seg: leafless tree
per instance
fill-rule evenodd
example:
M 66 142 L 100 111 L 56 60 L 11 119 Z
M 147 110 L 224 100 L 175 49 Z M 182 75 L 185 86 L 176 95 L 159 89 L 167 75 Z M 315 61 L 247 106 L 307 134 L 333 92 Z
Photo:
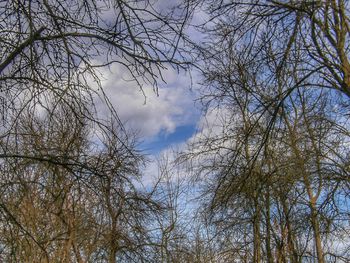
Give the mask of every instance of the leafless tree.
M 348 142 L 349 136 L 346 116 L 339 113 L 341 97 L 336 96 L 332 90 L 316 89 L 307 89 L 293 85 L 304 81 L 303 75 L 298 72 L 300 51 L 295 50 L 296 62 L 285 66 L 284 72 L 274 77 L 276 81 L 266 82 L 269 75 L 261 68 L 265 68 L 269 72 L 276 72 L 279 66 L 272 53 L 264 53 L 271 58 L 270 62 L 247 62 L 244 57 L 245 53 L 234 50 L 234 45 L 228 47 L 208 63 L 208 67 L 204 70 L 204 84 L 202 100 L 208 112 L 216 113 L 214 124 L 209 122 L 209 126 L 193 141 L 188 152 L 184 155 L 192 164 L 192 170 L 198 183 L 204 186 L 202 200 L 205 213 L 211 215 L 210 219 L 216 228 L 223 244 L 223 249 L 227 254 L 227 260 L 240 260 L 244 262 L 298 262 L 315 259 L 319 262 L 326 262 L 326 255 L 338 254 L 334 247 L 328 245 L 336 240 L 341 231 L 347 232 L 343 214 L 339 213 L 340 203 L 335 200 L 344 196 L 343 188 L 347 183 L 346 157 L 349 153 L 344 147 Z M 293 91 L 284 97 L 285 90 Z M 334 236 L 331 230 L 338 231 Z M 345 255 L 336 255 L 340 259 Z
M 162 71 L 169 67 L 186 70 L 190 62 L 183 51 L 185 41 L 184 29 L 191 16 L 191 3 L 176 3 L 165 6 L 161 1 L 121 1 L 117 0 L 95 1 L 20 1 L 0 1 L 0 49 L 0 85 L 2 113 L 0 132 L 1 162 L 1 256 L 3 261 L 58 262 L 148 262 L 151 257 L 144 251 L 151 251 L 154 244 L 150 240 L 147 224 L 160 208 L 150 193 L 138 187 L 141 176 L 140 168 L 143 164 L 143 157 L 135 148 L 134 135 L 124 128 L 102 87 L 100 69 L 116 64 L 128 73 L 136 88 L 142 89 L 144 83 L 151 84 L 157 93 L 158 82 L 162 80 Z M 109 110 L 108 117 L 102 120 L 97 113 L 97 101 L 102 101 Z
M 302 79 L 306 80 L 303 84 L 293 85 L 283 92 L 284 97 L 296 86 L 328 88 L 338 90 L 349 96 L 349 39 L 350 35 L 349 18 L 349 3 L 343 0 L 331 1 L 293 1 L 267 1 L 263 0 L 251 1 L 209 1 L 202 6 L 208 12 L 211 17 L 210 21 L 204 27 L 205 32 L 210 34 L 213 40 L 209 44 L 212 48 L 212 53 L 214 57 L 222 52 L 229 46 L 233 46 L 235 50 L 242 50 L 241 60 L 256 66 L 266 74 L 266 82 L 274 81 L 288 68 L 288 64 L 298 63 L 297 69 Z M 276 63 L 278 66 L 272 70 L 267 66 L 271 63 Z M 266 56 L 266 52 L 272 52 L 275 57 Z M 296 52 L 301 54 L 296 56 Z
M 110 110 L 109 115 L 118 123 L 118 116 L 101 86 L 99 68 L 107 68 L 113 64 L 117 64 L 130 75 L 130 80 L 134 81 L 136 88 L 142 89 L 144 83 L 150 83 L 157 92 L 157 83 L 162 79 L 162 72 L 166 67 L 187 68 L 189 61 L 182 52 L 185 39 L 183 32 L 191 15 L 191 8 L 189 4 L 175 4 L 164 7 L 161 2 L 107 0 L 103 1 L 20 1 L 1 1 L 1 27 L 0 34 L 1 44 L 0 67 L 1 99 L 4 108 L 1 132 L 3 137 L 12 132 L 12 127 L 26 108 L 49 109 L 55 114 L 56 107 L 50 106 L 66 104 L 78 119 L 88 118 L 95 121 L 96 125 L 104 126 L 103 130 L 109 129 L 97 119 L 95 105 L 99 97 Z
M 3 157 L 1 175 L 1 221 L 0 230 L 2 234 L 1 244 L 3 260 L 12 262 L 19 261 L 48 262 L 152 262 L 152 258 L 147 251 L 152 251 L 159 245 L 153 242 L 149 225 L 151 219 L 156 217 L 164 208 L 153 196 L 152 192 L 144 190 L 141 186 L 141 174 L 140 169 L 143 165 L 143 157 L 135 149 L 131 135 L 121 140 L 121 127 L 111 124 L 113 133 L 104 133 L 98 142 L 89 122 L 80 123 L 69 109 L 60 108 L 60 114 L 50 115 L 51 111 L 39 117 L 30 112 L 15 127 L 14 139 L 6 137 L 8 151 L 14 154 Z

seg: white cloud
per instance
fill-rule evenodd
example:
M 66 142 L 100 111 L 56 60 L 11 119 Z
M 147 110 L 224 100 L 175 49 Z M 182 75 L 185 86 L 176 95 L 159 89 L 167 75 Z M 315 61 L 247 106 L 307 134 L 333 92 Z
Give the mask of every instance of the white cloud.
M 183 72 L 179 73 L 172 69 L 163 71 L 164 80 L 168 83 L 160 84 L 158 97 L 156 93 L 151 85 L 144 84 L 142 90 L 138 87 L 136 83 L 131 81 L 127 81 L 130 77 L 122 66 L 114 65 L 108 70 L 103 70 L 101 73 L 104 79 L 101 83 L 104 90 L 110 101 L 115 108 L 119 117 L 125 125 L 127 127 L 137 131 L 143 138 L 150 138 L 155 136 L 161 132 L 170 133 L 174 132 L 176 127 L 188 124 L 192 121 L 196 114 L 193 101 L 193 93 L 190 89 L 190 77 Z M 106 109 L 99 105 L 100 114 L 107 114 Z

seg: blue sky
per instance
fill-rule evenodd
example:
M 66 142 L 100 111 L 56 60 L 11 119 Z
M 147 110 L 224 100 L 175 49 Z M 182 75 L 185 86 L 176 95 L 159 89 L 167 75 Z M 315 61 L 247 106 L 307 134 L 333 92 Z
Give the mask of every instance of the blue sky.
M 170 67 L 162 72 L 165 82 L 160 82 L 159 85 L 158 95 L 154 90 L 152 85 L 145 83 L 142 90 L 133 82 L 129 82 L 125 81 L 128 73 L 121 67 L 117 65 L 113 65 L 110 69 L 100 72 L 103 76 L 104 80 L 102 84 L 106 94 L 115 108 L 120 118 L 127 128 L 137 133 L 140 142 L 139 147 L 145 154 L 157 156 L 160 152 L 172 147 L 179 145 L 183 145 L 187 140 L 195 134 L 200 117 L 199 105 L 194 102 L 197 97 L 196 86 L 198 79 L 195 75 L 190 76 L 187 72 L 178 72 Z M 99 111 L 101 115 L 108 114 L 108 110 L 104 111 L 102 107 Z
M 176 127 L 175 131 L 171 133 L 161 132 L 154 138 L 147 140 L 140 144 L 140 149 L 147 154 L 156 155 L 160 153 L 161 151 L 183 143 L 193 136 L 196 132 L 197 127 L 196 123 L 197 119 L 193 119 L 193 124 Z
M 165 154 L 170 154 L 170 160 L 173 154 L 172 149 L 184 149 L 185 144 L 192 138 L 196 136 L 202 120 L 202 117 L 199 104 L 194 101 L 198 98 L 198 86 L 196 85 L 199 81 L 198 75 L 189 76 L 186 72 L 178 72 L 171 68 L 163 71 L 163 77 L 166 83 L 159 83 L 158 96 L 152 86 L 145 83 L 142 92 L 134 82 L 127 82 L 122 79 L 126 79 L 124 70 L 117 65 L 112 65 L 110 69 L 101 71 L 104 79 L 101 83 L 107 96 L 115 108 L 121 121 L 124 123 L 126 128 L 136 132 L 139 142 L 138 147 L 147 158 L 150 161 L 143 173 L 143 184 L 147 185 L 155 180 L 159 175 L 159 168 L 156 160 Z M 108 114 L 108 109 L 103 110 L 103 105 L 100 105 L 99 112 L 102 116 Z
M 123 67 L 118 64 L 113 64 L 110 68 L 101 70 L 101 75 L 104 80 L 101 82 L 106 94 L 115 108 L 118 115 L 126 127 L 137 133 L 141 143 L 139 147 L 147 154 L 156 156 L 163 151 L 171 147 L 182 145 L 196 134 L 196 130 L 200 121 L 201 115 L 199 105 L 194 102 L 198 98 L 197 87 L 199 80 L 198 73 L 192 72 L 192 75 L 184 71 L 179 71 L 173 68 L 169 65 L 167 69 L 162 70 L 162 78 L 159 78 L 158 89 L 156 93 L 152 84 L 142 83 L 142 90 L 137 86 L 136 82 L 125 81 L 133 78 Z M 193 15 L 191 23 L 195 25 L 203 23 L 206 15 L 202 12 L 197 12 Z M 201 35 L 196 31 L 195 27 L 190 27 L 186 29 L 197 41 L 201 41 Z M 108 114 L 108 110 L 101 108 L 101 116 Z

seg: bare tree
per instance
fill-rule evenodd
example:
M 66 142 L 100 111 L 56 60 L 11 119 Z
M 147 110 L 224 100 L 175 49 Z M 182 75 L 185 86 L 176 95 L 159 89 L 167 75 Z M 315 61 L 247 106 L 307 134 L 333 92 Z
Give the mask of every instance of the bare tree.
M 157 83 L 162 80 L 162 71 L 168 67 L 187 69 L 189 61 L 185 57 L 183 44 L 187 41 L 183 33 L 191 16 L 191 4 L 175 4 L 164 7 L 160 1 L 121 1 L 117 0 L 97 1 L 20 1 L 0 1 L 0 37 L 1 43 L 0 68 L 1 103 L 3 108 L 0 131 L 1 163 L 1 245 L 3 260 L 13 262 L 21 261 L 42 262 L 100 262 L 133 261 L 146 262 L 151 257 L 143 252 L 151 249 L 149 233 L 146 225 L 151 215 L 158 212 L 159 206 L 148 191 L 142 191 L 136 186 L 141 177 L 140 168 L 143 164 L 143 157 L 135 148 L 134 135 L 124 128 L 101 85 L 99 69 L 117 64 L 128 73 L 136 88 L 142 89 L 144 82 L 152 85 L 157 93 Z M 101 99 L 109 109 L 108 118 L 100 119 L 97 113 L 96 102 Z
M 253 1 L 212 1 L 208 0 L 203 6 L 208 12 L 211 18 L 204 30 L 212 36 L 211 44 L 213 57 L 221 53 L 228 45 L 232 45 L 235 50 L 240 50 L 244 53 L 241 57 L 242 60 L 257 66 L 260 70 L 264 70 L 267 77 L 266 81 L 270 82 L 275 80 L 288 68 L 288 64 L 299 63 L 297 69 L 301 76 L 307 80 L 303 85 L 292 85 L 289 90 L 284 90 L 283 95 L 288 95 L 295 86 L 330 88 L 340 91 L 349 96 L 349 39 L 350 35 L 349 18 L 349 3 L 343 0 L 331 1 L 267 1 L 263 0 Z M 265 66 L 271 63 L 275 63 L 279 66 L 272 70 Z M 274 58 L 266 56 L 266 52 L 274 52 Z M 295 56 L 296 51 L 302 55 Z M 256 62 L 264 62 L 257 65 Z M 252 91 L 257 92 L 254 88 Z
M 185 38 L 183 32 L 191 14 L 190 4 L 179 4 L 163 7 L 160 2 L 107 0 L 108 1 L 24 1 L 2 1 L 0 5 L 1 11 L 1 28 L 0 32 L 1 46 L 0 68 L 1 96 L 6 112 L 3 117 L 1 133 L 5 136 L 12 131 L 12 127 L 26 108 L 49 109 L 55 114 L 56 106 L 64 104 L 71 108 L 77 119 L 87 118 L 95 121 L 96 125 L 104 126 L 103 130 L 108 130 L 107 126 L 97 119 L 95 104 L 99 97 L 110 110 L 111 118 L 118 122 L 118 117 L 103 90 L 100 81 L 99 68 L 117 64 L 130 75 L 130 80 L 134 81 L 136 86 L 142 89 L 144 82 L 149 82 L 157 91 L 157 82 L 162 79 L 162 70 L 169 66 L 179 69 L 188 67 L 188 61 L 182 51 Z
M 309 258 L 325 263 L 327 255 L 337 254 L 335 247 L 328 246 L 328 242 L 336 240 L 337 236 L 331 234 L 330 228 L 341 230 L 346 224 L 339 212 L 339 203 L 331 195 L 340 197 L 344 195 L 340 185 L 347 185 L 347 180 L 339 180 L 339 174 L 345 175 L 349 172 L 343 169 L 348 152 L 344 147 L 350 139 L 346 119 L 331 102 L 339 103 L 343 97 L 337 97 L 332 90 L 314 89 L 307 90 L 294 84 L 303 82 L 304 75 L 298 73 L 300 51 L 295 48 L 296 63 L 285 66 L 274 81 L 269 82 L 269 72 L 277 72 L 279 65 L 273 52 L 263 53 L 272 60 L 265 63 L 245 60 L 244 53 L 234 50 L 234 45 L 228 47 L 209 62 L 204 72 L 203 102 L 208 112 L 216 113 L 214 124 L 209 122 L 209 126 L 192 143 L 185 157 L 190 160 L 195 177 L 203 189 L 202 200 L 205 213 L 211 215 L 210 220 L 216 228 L 223 244 L 223 250 L 227 252 L 228 260 L 240 259 L 244 262 L 275 262 L 274 256 L 278 262 L 300 262 Z M 293 91 L 285 97 L 285 90 Z
M 111 125 L 113 133 L 107 134 L 99 141 L 95 141 L 96 134 L 89 128 L 90 122 L 80 123 L 72 112 L 61 107 L 60 114 L 50 115 L 51 111 L 40 118 L 30 113 L 17 124 L 14 139 L 7 143 L 8 151 L 15 154 L 3 157 L 1 175 L 1 213 L 2 218 L 0 229 L 3 238 L 1 240 L 2 254 L 4 261 L 63 262 L 131 262 L 151 262 L 150 255 L 144 251 L 152 250 L 157 244 L 151 242 L 149 220 L 161 212 L 161 207 L 151 193 L 139 188 L 141 176 L 140 168 L 143 164 L 143 158 L 134 148 L 131 134 L 121 140 L 120 127 Z

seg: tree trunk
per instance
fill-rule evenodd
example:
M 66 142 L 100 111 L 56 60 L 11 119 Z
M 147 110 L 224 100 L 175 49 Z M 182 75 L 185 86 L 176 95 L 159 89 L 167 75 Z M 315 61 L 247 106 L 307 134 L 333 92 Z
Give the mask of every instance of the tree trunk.
M 254 245 L 254 256 L 253 254 L 254 261 L 252 262 L 257 263 L 261 262 L 261 255 L 260 248 L 261 244 L 260 227 L 260 219 L 261 215 L 260 214 L 260 210 L 259 205 L 257 200 L 253 200 L 255 201 L 255 213 L 253 221 L 253 227 Z
M 271 218 L 270 203 L 270 199 L 269 186 L 267 186 L 266 199 L 266 247 L 267 259 L 267 263 L 273 263 L 273 260 L 271 246 Z

